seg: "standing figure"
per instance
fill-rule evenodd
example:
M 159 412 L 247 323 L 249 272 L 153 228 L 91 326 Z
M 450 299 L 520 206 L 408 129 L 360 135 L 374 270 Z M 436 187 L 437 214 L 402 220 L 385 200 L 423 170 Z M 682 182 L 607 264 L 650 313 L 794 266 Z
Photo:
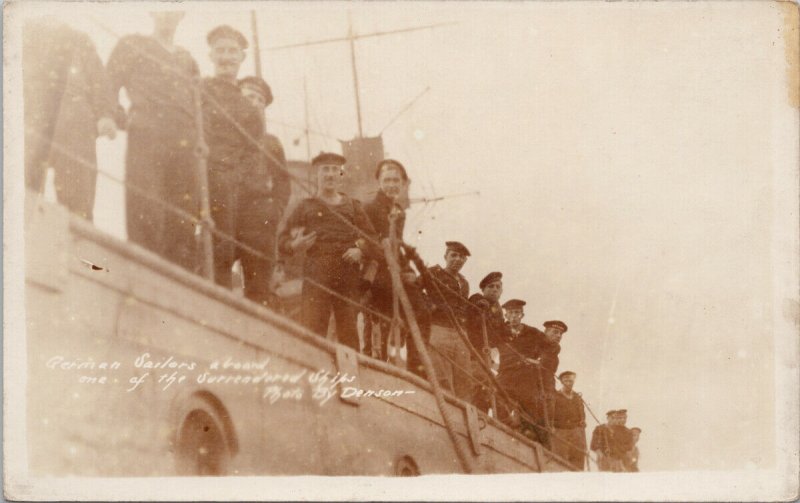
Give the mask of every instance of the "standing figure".
M 480 355 L 486 364 L 490 367 L 490 350 L 497 347 L 501 341 L 506 339 L 505 334 L 507 329 L 504 318 L 503 309 L 499 302 L 503 291 L 502 272 L 491 272 L 482 279 L 479 284 L 481 291 L 470 296 L 469 301 L 474 305 L 467 312 L 467 330 L 470 342 Z M 481 410 L 487 412 L 491 404 L 491 392 L 490 379 L 480 363 L 472 353 L 470 369 L 475 383 L 473 390 L 472 403 Z
M 562 384 L 562 388 L 555 394 L 553 410 L 553 420 L 554 434 L 551 442 L 554 452 L 569 462 L 575 470 L 580 471 L 584 469 L 586 445 L 585 426 L 586 428 L 584 405 L 580 394 L 574 391 L 573 387 L 576 379 L 576 372 L 566 371 L 559 374 L 559 380 Z
M 556 374 L 559 363 L 559 354 L 561 350 L 560 343 L 563 335 L 568 329 L 567 325 L 561 321 L 548 321 L 543 324 L 545 328 L 544 337 L 540 337 L 540 343 L 538 348 L 536 357 L 541 363 L 542 383 L 545 395 L 550 399 L 556 393 L 555 382 Z
M 614 412 L 614 422 L 609 426 L 612 434 L 611 451 L 610 455 L 612 462 L 612 471 L 627 471 L 626 462 L 630 452 L 634 447 L 634 437 L 630 429 L 626 428 L 627 418 L 627 409 L 620 409 Z
M 463 400 L 468 401 L 472 398 L 472 386 L 469 373 L 470 361 L 470 352 L 457 331 L 466 328 L 467 310 L 471 307 L 468 301 L 469 283 L 460 272 L 471 252 L 461 242 L 447 241 L 444 258 L 445 268 L 438 265 L 428 268 L 427 275 L 431 281 L 426 281 L 425 288 L 432 307 L 430 344 L 431 348 L 431 357 L 438 378 L 442 385 Z
M 113 95 L 118 98 L 120 88 L 125 88 L 131 105 L 127 117 L 119 106 L 117 124 L 127 126 L 126 174 L 126 219 L 128 239 L 190 270 L 194 269 L 197 251 L 194 222 L 176 209 L 199 219 L 200 202 L 197 172 L 197 158 L 194 151 L 199 135 L 196 118 L 195 86 L 199 73 L 197 65 L 188 51 L 174 44 L 174 34 L 183 16 L 183 12 L 157 12 L 151 14 L 154 24 L 153 35 L 130 35 L 121 38 L 111 53 L 107 66 Z
M 606 413 L 606 423 L 600 424 L 594 428 L 590 444 L 590 450 L 594 452 L 597 458 L 597 463 L 599 471 L 611 471 L 611 452 L 612 434 L 610 427 L 614 420 L 615 410 L 611 410 Z
M 99 134 L 113 139 L 116 135 L 116 126 L 112 117 L 116 107 L 107 73 L 92 41 L 87 35 L 51 18 L 29 20 L 23 28 L 23 90 L 25 129 L 25 166 L 27 187 L 36 192 L 43 192 L 48 166 L 54 167 L 56 199 L 72 212 L 91 221 L 95 199 L 97 171 L 96 140 Z
M 285 255 L 306 252 L 303 270 L 302 303 L 302 321 L 308 329 L 323 337 L 327 334 L 330 316 L 333 311 L 335 319 L 336 336 L 339 342 L 360 351 L 356 322 L 361 285 L 360 265 L 364 259 L 378 257 L 375 232 L 360 203 L 339 191 L 346 159 L 340 155 L 332 153 L 321 153 L 311 161 L 317 180 L 317 192 L 315 196 L 303 199 L 290 215 L 278 240 L 278 250 Z
M 547 442 L 547 433 L 542 422 L 537 421 L 539 406 L 540 387 L 538 363 L 535 359 L 539 353 L 543 333 L 537 329 L 523 323 L 525 300 L 512 299 L 501 305 L 505 310 L 507 329 L 504 333 L 505 338 L 499 343 L 500 363 L 498 379 L 500 385 L 519 405 L 523 414 L 521 419 L 523 432 L 543 444 Z M 508 419 L 508 412 L 500 408 L 500 419 Z
M 554 397 L 556 392 L 555 385 L 555 375 L 559 363 L 560 343 L 562 336 L 567 330 L 567 326 L 564 322 L 555 320 L 544 322 L 545 332 L 538 331 L 539 336 L 537 342 L 534 359 L 528 360 L 535 365 L 536 379 L 534 416 L 537 432 L 541 443 L 547 447 L 551 447 L 549 433 L 552 427 Z
M 240 183 L 237 216 L 237 239 L 252 248 L 260 252 L 261 256 L 239 247 L 236 255 L 241 263 L 244 279 L 244 291 L 245 297 L 264 306 L 275 307 L 270 290 L 270 281 L 276 265 L 276 237 L 278 226 L 289 199 L 291 191 L 290 180 L 286 165 L 284 150 L 278 138 L 266 132 L 266 126 L 261 138 L 261 153 L 257 163 L 250 165 L 250 171 L 245 173 Z M 273 101 L 271 89 L 263 79 L 252 76 L 241 79 L 238 84 L 243 96 L 259 111 L 265 110 Z
M 261 143 L 264 132 L 263 110 L 255 107 L 243 96 L 237 84 L 237 76 L 248 45 L 246 38 L 238 31 L 228 25 L 221 25 L 211 30 L 206 37 L 210 50 L 210 58 L 214 67 L 214 77 L 203 79 L 201 86 L 203 105 L 203 122 L 206 141 L 209 147 L 208 168 L 209 197 L 211 216 L 216 229 L 228 237 L 215 235 L 213 241 L 214 265 L 214 277 L 217 284 L 232 289 L 232 267 L 236 259 L 237 245 L 231 238 L 236 238 L 239 221 L 240 194 L 242 183 L 248 173 L 257 168 L 261 160 Z
M 639 454 L 638 443 L 641 432 L 641 428 L 635 427 L 630 429 L 633 444 L 633 448 L 628 452 L 624 464 L 627 472 L 638 472 L 639 470 L 638 464 Z
M 395 240 L 402 241 L 406 217 L 405 211 L 397 202 L 400 195 L 406 191 L 409 181 L 406 170 L 400 162 L 392 159 L 385 159 L 378 163 L 375 174 L 379 189 L 374 199 L 364 205 L 364 209 L 380 241 L 390 237 L 390 218 L 394 218 Z M 417 284 L 417 279 L 407 260 L 401 260 L 401 277 L 408 296 L 423 338 L 427 344 L 430 337 L 430 318 L 421 290 Z M 371 290 L 370 307 L 387 318 L 393 318 L 393 288 L 388 266 L 382 256 L 378 263 L 378 267 Z M 372 331 L 379 327 L 380 340 L 377 350 L 383 359 L 388 358 L 388 337 L 390 330 L 389 324 L 385 319 L 370 315 Z M 424 371 L 419 353 L 411 337 L 406 337 L 407 345 L 407 369 L 418 375 L 423 375 Z M 372 335 L 365 330 L 365 353 L 370 354 L 372 347 Z

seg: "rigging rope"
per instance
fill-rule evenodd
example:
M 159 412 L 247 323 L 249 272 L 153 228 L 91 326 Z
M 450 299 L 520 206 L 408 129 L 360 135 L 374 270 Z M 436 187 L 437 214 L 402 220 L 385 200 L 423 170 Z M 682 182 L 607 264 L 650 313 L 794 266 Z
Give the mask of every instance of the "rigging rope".
M 89 161 L 74 155 L 57 142 L 53 141 L 51 145 L 57 152 L 70 158 L 85 169 L 94 171 L 110 180 L 128 188 L 142 196 L 186 219 L 200 225 L 205 224 L 200 218 L 155 197 L 145 190 L 135 185 L 130 184 L 107 172 L 99 169 L 92 165 Z M 326 292 L 379 318 L 391 324 L 403 321 L 385 315 L 337 292 L 313 280 L 301 275 L 302 281 L 307 281 Z M 519 407 L 517 402 L 511 398 L 499 384 L 491 371 L 484 362 L 484 370 L 488 370 L 491 380 L 490 385 L 500 392 L 506 403 L 511 405 L 518 410 L 520 416 L 528 420 L 531 425 L 537 428 L 542 428 L 535 424 L 530 416 Z M 209 229 L 212 234 L 235 243 L 247 252 L 274 263 L 276 259 L 268 256 L 231 236 L 217 229 L 212 225 Z M 430 348 L 449 362 L 475 383 L 482 385 L 487 384 L 473 377 L 471 370 L 462 367 L 432 345 Z M 468 340 L 459 329 L 458 333 L 462 336 L 462 341 L 468 344 L 474 355 L 480 354 Z M 447 305 L 453 320 L 458 324 L 451 307 Z M 588 451 L 583 451 L 593 462 L 597 463 Z M 28 132 L 43 138 L 40 134 L 29 128 Z M 445 287 L 450 288 L 434 277 L 427 275 Z M 431 385 L 438 387 L 438 381 L 432 380 Z M 415 343 L 419 348 L 423 346 L 415 339 Z M 458 328 L 463 330 L 459 323 Z M 578 446 L 571 445 L 580 450 Z
M 178 71 L 167 64 L 136 46 L 130 47 L 140 55 L 161 66 L 164 70 L 185 81 L 190 85 L 197 86 L 203 98 L 213 105 L 221 114 L 244 138 L 251 145 L 286 172 L 289 177 L 302 189 L 308 194 L 313 196 L 314 190 L 307 181 L 293 174 L 270 152 L 263 146 L 259 140 L 252 137 L 249 133 L 214 97 L 203 91 L 202 87 L 195 83 L 192 78 Z M 362 237 L 373 245 L 377 251 L 381 248 L 380 243 L 355 225 L 335 208 L 329 207 L 329 210 Z M 92 16 L 92 21 L 109 34 L 117 39 L 122 39 L 120 35 Z
M 223 239 L 234 243 L 247 252 L 273 263 L 277 261 L 231 236 L 216 229 L 211 220 L 205 215 L 201 219 L 152 196 L 144 189 L 129 184 L 104 171 L 98 169 L 86 160 L 78 158 L 53 141 L 51 145 L 65 155 L 71 157 L 86 169 L 91 169 L 149 199 L 190 221 L 201 226 L 209 232 Z M 195 87 L 199 95 L 216 107 L 232 126 L 253 146 L 262 154 L 284 170 L 293 181 L 308 194 L 313 195 L 313 190 L 308 182 L 291 173 L 258 139 L 253 138 L 241 124 L 212 96 L 204 92 L 201 86 L 173 68 L 137 47 L 133 47 L 140 55 L 153 61 L 178 77 L 189 81 L 189 84 Z M 481 385 L 488 384 L 502 395 L 503 399 L 510 404 L 516 403 L 502 387 L 480 353 L 470 342 L 463 328 L 456 318 L 452 308 L 442 293 L 440 286 L 452 291 L 450 287 L 429 273 L 425 267 L 419 274 L 432 280 L 431 284 L 444 301 L 457 333 L 472 355 L 478 362 L 481 369 L 490 379 L 489 384 L 473 378 L 471 371 L 463 370 L 465 375 Z M 395 325 L 399 322 L 395 317 L 391 318 L 302 275 L 303 280 L 340 299 Z M 333 213 L 362 237 L 377 248 L 381 247 L 377 240 L 359 228 L 337 210 L 330 208 Z M 93 17 L 93 22 L 119 40 L 121 36 Z M 581 397 L 583 403 L 597 423 L 601 423 Z M 470 308 L 479 310 L 481 308 L 465 300 Z M 430 362 L 428 353 L 422 357 Z M 424 345 L 417 342 L 415 338 L 418 347 L 424 348 Z M 404 247 L 414 249 L 404 244 Z M 539 374 L 541 381 L 541 368 Z
M 436 375 L 434 366 L 428 353 L 413 311 L 410 301 L 400 278 L 399 266 L 395 257 L 390 240 L 386 239 L 384 243 L 384 250 L 394 288 L 397 292 L 401 304 L 406 315 L 414 343 L 419 351 L 422 362 L 431 385 L 436 402 L 459 460 L 466 473 L 474 473 L 475 467 L 472 459 L 455 430 L 454 424 L 447 411 L 445 400 Z
M 51 146 L 59 153 L 68 157 L 75 161 L 84 168 L 95 172 L 131 190 L 170 211 L 198 225 L 205 226 L 204 221 L 200 218 L 155 197 L 147 191 L 135 185 L 126 182 L 109 173 L 95 167 L 88 161 L 72 154 L 56 142 L 51 142 Z M 333 290 L 328 287 L 301 274 L 302 281 L 307 281 L 325 292 L 361 309 L 377 316 L 391 323 L 391 318 Z M 260 251 L 219 230 L 213 225 L 208 228 L 214 236 L 230 241 L 249 253 L 272 263 L 277 263 L 277 259 L 266 255 Z M 35 131 L 29 129 L 28 132 L 40 137 L 45 138 Z

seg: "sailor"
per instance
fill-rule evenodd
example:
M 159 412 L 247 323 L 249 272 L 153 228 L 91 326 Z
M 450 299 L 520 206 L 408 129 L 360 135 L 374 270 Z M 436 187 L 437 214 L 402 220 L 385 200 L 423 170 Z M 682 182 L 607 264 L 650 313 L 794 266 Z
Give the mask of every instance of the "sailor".
M 391 159 L 386 159 L 379 162 L 376 167 L 375 176 L 378 181 L 378 191 L 374 199 L 364 205 L 364 209 L 380 240 L 390 237 L 390 219 L 394 219 L 395 240 L 402 241 L 406 217 L 405 211 L 397 201 L 400 196 L 407 191 L 409 180 L 405 167 L 398 161 Z M 388 346 L 389 324 L 385 318 L 393 318 L 393 291 L 391 278 L 387 263 L 382 259 L 377 261 L 377 271 L 371 288 L 370 307 L 384 316 L 381 318 L 370 316 L 371 331 L 365 330 L 365 354 L 372 354 L 372 330 L 379 326 L 380 344 L 376 352 L 385 360 L 388 356 Z M 407 260 L 401 260 L 401 276 L 423 338 L 427 342 L 430 336 L 430 317 L 420 289 L 416 283 L 417 279 Z M 407 367 L 410 371 L 419 375 L 424 374 L 419 353 L 411 338 L 407 336 Z
M 583 401 L 579 393 L 575 392 L 573 388 L 576 378 L 576 373 L 571 371 L 564 371 L 559 374 L 558 378 L 562 385 L 561 389 L 555 394 L 553 409 L 553 420 L 554 434 L 551 442 L 554 452 L 569 462 L 576 470 L 580 471 L 584 469 L 586 445 L 585 429 L 586 425 Z
M 550 447 L 549 434 L 552 427 L 554 396 L 556 392 L 555 385 L 555 374 L 559 365 L 560 342 L 562 335 L 567 329 L 566 324 L 560 321 L 548 321 L 544 323 L 545 332 L 537 331 L 537 341 L 533 359 L 529 357 L 528 362 L 534 365 L 535 379 L 533 390 L 535 396 L 533 414 L 537 432 L 540 442 L 547 447 Z
M 247 173 L 256 168 L 261 156 L 260 143 L 264 131 L 262 110 L 256 109 L 240 92 L 236 79 L 248 45 L 246 38 L 238 31 L 227 25 L 221 25 L 211 30 L 207 36 L 207 42 L 211 50 L 209 55 L 214 67 L 214 76 L 203 80 L 201 86 L 203 101 L 203 118 L 206 142 L 209 148 L 208 167 L 209 199 L 212 219 L 217 230 L 234 238 L 237 230 L 240 188 Z M 214 276 L 217 283 L 228 288 L 232 287 L 232 266 L 236 257 L 237 244 L 231 239 L 214 234 Z
M 26 186 L 37 192 L 43 192 L 47 166 L 54 167 L 54 181 L 57 200 L 75 214 L 92 221 L 97 177 L 96 140 L 100 134 L 112 139 L 116 136 L 116 126 L 112 117 L 116 107 L 106 71 L 93 43 L 86 34 L 75 30 L 55 19 L 47 17 L 28 21 L 23 28 L 23 90 L 26 132 L 25 137 Z
M 589 449 L 595 453 L 597 460 L 598 470 L 603 471 L 620 471 L 612 469 L 614 464 L 611 457 L 611 451 L 613 439 L 613 434 L 611 430 L 611 426 L 616 420 L 615 415 L 617 410 L 611 410 L 606 413 L 606 422 L 595 427 L 593 431 Z
M 365 259 L 377 257 L 376 234 L 360 203 L 339 191 L 346 160 L 340 155 L 333 153 L 321 153 L 311 160 L 317 181 L 317 192 L 315 196 L 303 199 L 290 215 L 278 240 L 279 251 L 284 255 L 306 252 L 303 269 L 302 306 L 302 322 L 313 332 L 326 337 L 331 311 L 334 315 L 336 336 L 339 342 L 359 351 L 359 338 L 356 326 L 361 283 L 360 266 Z
M 374 199 L 364 204 L 364 209 L 377 234 L 380 241 L 390 237 L 390 217 L 394 219 L 395 239 L 402 240 L 406 217 L 405 211 L 396 201 L 408 183 L 407 172 L 400 162 L 390 159 L 386 159 L 379 162 L 376 168 L 375 175 L 378 182 L 378 190 Z M 384 317 L 393 317 L 393 302 L 392 283 L 388 265 L 383 259 L 373 263 L 376 268 L 369 294 L 368 303 L 371 309 L 378 312 L 382 316 L 367 315 L 365 319 L 365 338 L 364 353 L 387 361 L 388 337 L 389 324 Z M 373 346 L 373 338 L 377 339 L 377 346 Z
M 642 429 L 637 427 L 630 428 L 632 439 L 633 447 L 627 454 L 624 463 L 626 471 L 631 472 L 638 472 L 639 470 L 638 464 L 639 456 L 638 442 Z
M 270 282 L 275 265 L 276 237 L 278 227 L 290 196 L 291 186 L 283 148 L 278 138 L 266 132 L 266 127 L 260 138 L 261 151 L 257 163 L 247 166 L 250 170 L 245 172 L 241 180 L 237 214 L 237 239 L 249 247 L 259 251 L 260 255 L 238 247 L 236 256 L 240 261 L 244 278 L 244 293 L 247 298 L 265 306 L 274 307 L 273 297 L 270 292 Z M 262 112 L 273 102 L 273 96 L 270 88 L 264 80 L 258 77 L 250 76 L 239 80 L 238 85 L 243 96 L 258 110 Z
M 503 309 L 499 302 L 503 289 L 503 274 L 499 272 L 490 272 L 478 283 L 481 291 L 470 296 L 469 301 L 479 309 L 472 308 L 468 310 L 468 322 L 470 342 L 480 351 L 486 353 L 485 349 L 496 347 L 503 338 L 506 327 Z M 486 342 L 483 337 L 482 318 L 486 320 Z
M 502 272 L 490 272 L 478 283 L 482 292 L 471 295 L 469 300 L 473 306 L 467 312 L 467 330 L 470 342 L 482 357 L 486 365 L 491 366 L 490 351 L 498 346 L 500 341 L 504 339 L 506 329 L 502 306 L 498 303 L 503 291 Z M 489 378 L 479 361 L 471 353 L 471 372 L 474 379 L 474 386 L 472 404 L 487 413 L 491 402 L 490 385 Z
M 151 36 L 133 35 L 122 37 L 113 50 L 107 65 L 113 96 L 118 96 L 120 88 L 125 88 L 131 105 L 126 119 L 121 107 L 117 107 L 117 125 L 127 125 L 126 184 L 126 218 L 128 239 L 188 269 L 194 269 L 196 252 L 195 229 L 194 223 L 175 209 L 199 217 L 199 187 L 197 181 L 197 160 L 194 149 L 199 136 L 195 119 L 194 81 L 199 75 L 197 64 L 188 51 L 175 45 L 173 41 L 176 29 L 183 16 L 183 12 L 168 11 L 151 13 L 155 28 Z
M 424 284 L 431 307 L 431 336 L 430 340 L 431 354 L 436 373 L 441 385 L 463 400 L 468 401 L 472 398 L 472 382 L 468 373 L 470 369 L 470 351 L 457 331 L 465 330 L 467 318 L 469 283 L 460 272 L 471 253 L 466 246 L 456 241 L 446 241 L 445 266 L 436 265 L 428 268 L 427 276 L 431 279 Z
M 634 447 L 633 435 L 630 429 L 626 428 L 627 418 L 627 409 L 620 409 L 615 411 L 614 415 L 614 420 L 610 426 L 610 429 L 612 434 L 611 451 L 610 455 L 612 471 L 627 471 L 625 463 L 628 457 L 629 453 Z
M 540 339 L 540 344 L 537 358 L 542 362 L 542 379 L 545 390 L 550 394 L 555 394 L 555 375 L 559 364 L 560 342 L 564 333 L 567 331 L 567 325 L 561 321 L 548 321 L 544 323 L 545 330 L 544 337 Z
M 499 383 L 512 399 L 518 402 L 522 410 L 522 430 L 541 443 L 546 445 L 548 438 L 545 422 L 541 412 L 540 398 L 539 364 L 537 358 L 544 334 L 537 329 L 523 323 L 525 300 L 511 299 L 503 304 L 507 328 L 504 334 L 505 339 L 499 342 L 500 364 L 498 378 Z M 507 419 L 507 413 L 501 409 L 500 419 Z

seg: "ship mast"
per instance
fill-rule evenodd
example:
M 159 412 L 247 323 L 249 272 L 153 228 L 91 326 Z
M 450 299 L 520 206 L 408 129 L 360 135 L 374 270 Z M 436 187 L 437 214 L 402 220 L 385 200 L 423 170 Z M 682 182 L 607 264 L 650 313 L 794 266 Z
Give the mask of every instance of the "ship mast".
M 254 67 L 256 77 L 263 78 L 261 55 L 257 21 L 257 14 L 255 10 L 251 10 L 251 27 L 253 42 Z M 308 96 L 306 78 L 305 74 L 303 79 L 304 101 L 304 112 L 305 126 L 303 130 L 305 134 L 307 159 L 309 162 L 311 158 Z M 358 93 L 358 87 L 356 84 L 356 99 L 358 108 L 359 126 L 359 132 L 361 127 L 360 104 Z M 355 76 L 356 69 L 354 64 L 353 71 Z M 352 23 L 350 26 L 350 32 L 352 35 Z
M 253 41 L 253 51 L 255 67 L 255 75 L 259 78 L 263 78 L 262 68 L 261 63 L 261 57 L 258 33 L 257 22 L 257 16 L 255 10 L 251 10 L 251 26 Z
M 395 34 L 434 28 L 455 24 L 452 22 L 430 24 L 385 31 L 379 31 L 361 34 L 357 33 L 353 27 L 351 14 L 348 12 L 348 33 L 343 37 L 338 37 L 301 43 L 296 43 L 269 47 L 265 49 L 269 51 L 274 51 L 339 42 L 348 42 L 350 49 L 350 61 L 352 71 L 358 133 L 357 139 L 363 138 L 363 118 L 362 113 L 355 46 L 355 42 L 362 39 L 378 37 Z
M 376 163 L 385 158 L 382 133 L 404 113 L 408 111 L 418 99 L 427 92 L 428 88 L 424 90 L 394 116 L 376 136 L 365 136 L 364 120 L 362 107 L 356 48 L 356 42 L 362 39 L 371 38 L 436 28 L 457 23 L 453 22 L 445 22 L 365 33 L 358 33 L 353 25 L 352 14 L 348 12 L 348 26 L 346 35 L 331 38 L 267 47 L 266 51 L 276 51 L 334 43 L 347 42 L 349 49 L 357 130 L 355 138 L 347 141 L 339 140 L 342 146 L 342 152 L 348 161 L 343 187 L 345 192 L 358 199 L 364 199 L 374 192 L 376 185 L 373 173 Z M 310 148 L 307 134 L 307 152 L 310 158 Z M 405 195 L 401 204 L 407 206 L 407 195 Z
M 358 138 L 363 138 L 363 132 L 361 108 L 359 90 L 358 75 L 357 70 L 355 48 L 355 34 L 353 29 L 351 12 L 348 12 L 348 36 L 351 58 L 351 63 L 353 79 L 356 110 L 358 130 Z

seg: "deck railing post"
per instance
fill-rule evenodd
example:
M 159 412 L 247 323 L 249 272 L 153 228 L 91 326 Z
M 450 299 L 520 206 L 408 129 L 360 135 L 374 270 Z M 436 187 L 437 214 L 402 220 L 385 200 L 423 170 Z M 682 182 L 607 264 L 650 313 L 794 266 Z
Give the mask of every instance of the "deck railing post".
M 197 138 L 194 152 L 197 160 L 197 176 L 201 207 L 200 218 L 202 250 L 203 257 L 202 268 L 203 276 L 214 282 L 213 249 L 212 230 L 214 225 L 211 217 L 207 163 L 209 149 L 204 136 L 204 128 L 200 82 L 199 77 L 194 79 L 193 86 L 195 109 L 195 120 L 197 131 Z

